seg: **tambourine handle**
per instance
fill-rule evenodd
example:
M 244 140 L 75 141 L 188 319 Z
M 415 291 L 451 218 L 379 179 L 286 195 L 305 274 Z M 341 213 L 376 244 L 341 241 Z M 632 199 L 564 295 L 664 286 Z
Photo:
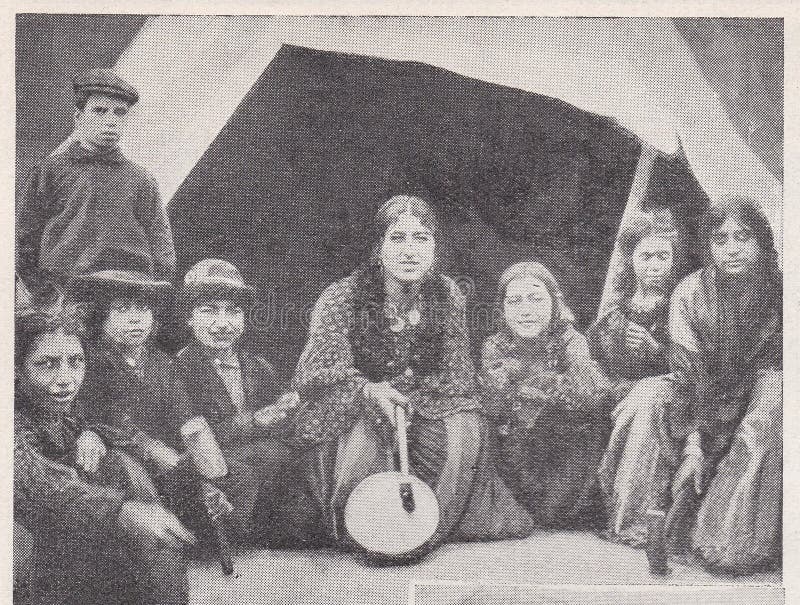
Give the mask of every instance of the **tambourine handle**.
M 400 462 L 400 472 L 405 475 L 409 475 L 409 463 L 407 438 L 406 411 L 402 406 L 395 406 L 395 415 L 397 434 L 398 451 Z
M 400 464 L 400 470 L 403 475 L 409 476 L 409 463 L 407 438 L 406 415 L 405 409 L 401 406 L 395 406 L 395 416 L 397 431 L 397 436 Z M 408 512 L 413 512 L 416 506 L 414 499 L 413 489 L 410 480 L 409 482 L 400 484 L 399 488 L 401 501 L 404 509 Z

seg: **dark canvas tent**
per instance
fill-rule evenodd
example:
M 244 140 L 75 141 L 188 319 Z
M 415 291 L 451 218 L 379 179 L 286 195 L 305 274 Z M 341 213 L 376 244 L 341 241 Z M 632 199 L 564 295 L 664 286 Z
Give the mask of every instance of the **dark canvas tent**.
M 540 258 L 556 272 L 583 326 L 592 319 L 600 303 L 615 237 L 624 213 L 649 204 L 672 205 L 689 237 L 707 199 L 737 191 L 759 198 L 780 231 L 780 184 L 772 168 L 774 129 L 751 141 L 741 136 L 741 113 L 724 104 L 702 59 L 720 55 L 725 44 L 689 23 L 649 19 L 433 19 L 415 18 L 169 17 L 104 24 L 117 30 L 118 71 L 141 89 L 142 100 L 133 112 L 126 153 L 154 173 L 170 206 L 181 270 L 205 256 L 219 256 L 235 262 L 258 288 L 260 300 L 253 337 L 289 376 L 304 341 L 308 309 L 326 284 L 352 270 L 366 252 L 365 228 L 378 205 L 394 192 L 418 192 L 439 208 L 448 237 L 445 270 L 470 292 L 474 342 L 478 343 L 492 327 L 487 318 L 497 276 L 509 263 L 525 258 Z M 761 21 L 762 39 L 773 42 L 781 21 Z M 734 21 L 726 32 L 753 45 L 752 27 L 736 29 Z M 775 89 L 769 72 L 762 79 L 767 90 Z M 55 21 L 54 33 L 70 27 Z

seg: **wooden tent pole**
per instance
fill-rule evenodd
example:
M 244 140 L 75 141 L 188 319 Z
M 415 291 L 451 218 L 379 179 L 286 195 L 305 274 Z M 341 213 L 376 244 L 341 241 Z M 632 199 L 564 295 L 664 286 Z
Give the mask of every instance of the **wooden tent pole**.
M 655 160 L 659 152 L 656 148 L 643 141 L 640 155 L 627 201 L 620 223 L 617 236 L 633 215 L 644 210 L 644 203 Z M 617 241 L 614 248 L 610 259 L 598 312 L 598 318 L 602 315 L 607 307 L 615 302 L 613 298 L 613 288 L 612 277 L 617 271 L 618 264 L 623 261 Z

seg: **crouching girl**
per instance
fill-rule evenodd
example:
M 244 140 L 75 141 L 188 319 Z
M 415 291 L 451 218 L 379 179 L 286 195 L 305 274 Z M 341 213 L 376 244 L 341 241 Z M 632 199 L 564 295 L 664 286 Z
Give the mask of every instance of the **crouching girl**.
M 524 503 L 539 525 L 547 527 L 567 527 L 584 524 L 598 526 L 602 521 L 596 472 L 609 431 L 607 416 L 611 401 L 611 385 L 590 356 L 586 339 L 573 327 L 573 317 L 553 276 L 544 266 L 535 262 L 522 262 L 509 267 L 500 278 L 499 295 L 503 310 L 504 328 L 484 342 L 482 354 L 482 381 L 484 388 L 484 407 L 499 419 L 502 432 L 499 461 L 502 475 L 520 502 Z
M 155 344 L 156 317 L 171 301 L 172 286 L 167 282 L 155 280 L 143 272 L 132 270 L 103 270 L 71 279 L 68 287 L 70 296 L 89 305 L 91 338 L 87 357 L 88 369 L 86 382 L 80 398 L 82 413 L 86 419 L 106 425 L 110 429 L 100 436 L 106 444 L 128 442 L 139 457 L 156 475 L 171 471 L 179 461 L 176 449 L 180 445 L 174 430 L 176 407 L 171 390 L 172 359 Z M 104 443 L 97 439 L 83 456 L 89 466 L 95 464 Z

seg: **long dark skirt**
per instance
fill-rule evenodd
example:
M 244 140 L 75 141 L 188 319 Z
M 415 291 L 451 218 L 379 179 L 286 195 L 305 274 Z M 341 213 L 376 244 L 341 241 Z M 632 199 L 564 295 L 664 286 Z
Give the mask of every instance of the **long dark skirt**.
M 409 452 L 411 471 L 434 489 L 440 506 L 440 524 L 432 542 L 512 539 L 529 536 L 533 528 L 532 518 L 516 501 L 496 473 L 485 418 L 474 412 L 462 412 L 434 421 L 414 416 L 409 431 Z M 274 545 L 338 545 L 347 541 L 343 523 L 344 508 L 353 489 L 369 475 L 394 468 L 393 455 L 385 430 L 362 417 L 349 433 L 335 442 L 323 444 L 306 452 L 303 457 L 304 486 L 297 482 L 285 492 L 294 494 L 283 503 L 289 508 L 280 515 L 284 522 L 280 531 L 274 532 Z
M 718 440 L 728 447 L 711 446 L 706 454 L 707 460 L 722 454 L 715 466 L 712 479 L 706 487 L 699 502 L 689 509 L 689 514 L 668 538 L 670 550 L 684 551 L 687 543 L 700 561 L 713 570 L 725 573 L 746 574 L 775 567 L 781 560 L 782 534 L 782 370 L 763 370 L 757 374 L 743 419 L 731 438 Z M 662 505 L 669 504 L 671 485 L 679 466 L 680 452 L 678 448 L 662 466 L 663 470 L 654 483 L 654 492 L 662 494 L 662 500 L 652 499 Z M 661 450 L 668 453 L 671 444 L 665 443 Z
M 499 437 L 499 474 L 512 490 L 515 497 L 531 514 L 537 526 L 548 528 L 587 528 L 598 529 L 604 526 L 605 511 L 597 477 L 597 472 L 610 431 L 610 423 L 603 419 L 573 418 L 561 413 L 540 416 L 533 428 L 513 427 L 506 434 Z

